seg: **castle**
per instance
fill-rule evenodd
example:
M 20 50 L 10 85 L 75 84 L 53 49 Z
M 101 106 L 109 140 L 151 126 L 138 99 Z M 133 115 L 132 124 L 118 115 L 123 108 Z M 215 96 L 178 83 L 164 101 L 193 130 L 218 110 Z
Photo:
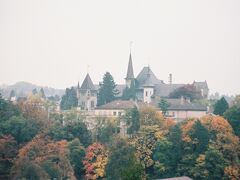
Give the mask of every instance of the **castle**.
M 152 103 L 160 97 L 167 98 L 171 92 L 188 84 L 172 84 L 172 74 L 169 75 L 169 83 L 165 83 L 164 81 L 157 78 L 149 66 L 143 68 L 135 79 L 133 68 L 132 56 L 130 52 L 127 73 L 125 80 L 125 84 L 118 84 L 116 88 L 117 88 L 120 93 L 119 94 L 120 98 L 123 92 L 126 87 L 130 88 L 131 84 L 134 83 L 136 93 L 136 97 L 137 101 L 140 101 L 146 103 Z M 91 79 L 89 74 L 87 74 L 80 88 L 79 84 L 78 85 L 76 91 L 77 91 L 78 105 L 82 110 L 94 110 L 97 105 L 97 93 L 100 85 L 94 85 Z M 191 84 L 201 93 L 202 97 L 207 98 L 209 91 L 208 86 L 206 81 L 200 82 L 195 82 L 195 81 Z

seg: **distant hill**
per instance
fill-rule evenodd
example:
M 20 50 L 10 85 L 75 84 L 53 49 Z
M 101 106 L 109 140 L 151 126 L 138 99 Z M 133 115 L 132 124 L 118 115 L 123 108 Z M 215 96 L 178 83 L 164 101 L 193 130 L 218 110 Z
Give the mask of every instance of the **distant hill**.
M 35 85 L 31 83 L 20 81 L 22 82 L 18 82 L 12 85 L 8 85 L 4 84 L 5 85 L 0 85 L 0 93 L 1 93 L 3 97 L 8 98 L 10 94 L 10 93 L 13 89 L 16 93 L 16 96 L 19 97 L 25 97 L 30 94 L 31 94 L 32 90 L 36 88 L 38 92 L 42 87 L 44 90 L 46 97 L 53 96 L 57 95 L 61 97 L 64 94 L 65 90 L 61 89 L 56 89 L 54 88 Z

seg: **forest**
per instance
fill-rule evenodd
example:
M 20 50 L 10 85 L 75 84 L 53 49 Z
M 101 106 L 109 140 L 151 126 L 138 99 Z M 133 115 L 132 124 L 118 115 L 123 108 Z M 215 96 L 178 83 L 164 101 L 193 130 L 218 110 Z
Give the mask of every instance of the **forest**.
M 49 113 L 49 107 L 51 107 L 51 102 L 36 95 L 32 95 L 27 98 L 21 100 L 14 104 L 0 97 L 0 179 L 85 179 L 89 180 L 94 179 L 122 179 L 127 180 L 168 178 L 172 177 L 187 176 L 194 179 L 239 179 L 240 175 L 240 166 L 239 159 L 240 155 L 239 134 L 239 102 L 227 110 L 224 114 L 220 115 L 209 114 L 199 119 L 187 119 L 181 122 L 177 123 L 172 119 L 165 118 L 160 112 L 153 108 L 149 107 L 129 109 L 122 118 L 104 118 L 100 117 L 96 119 L 96 128 L 89 130 L 85 122 L 86 117 L 73 109 L 64 113 Z M 127 125 L 127 136 L 121 136 L 120 132 L 121 130 L 120 122 L 125 121 Z

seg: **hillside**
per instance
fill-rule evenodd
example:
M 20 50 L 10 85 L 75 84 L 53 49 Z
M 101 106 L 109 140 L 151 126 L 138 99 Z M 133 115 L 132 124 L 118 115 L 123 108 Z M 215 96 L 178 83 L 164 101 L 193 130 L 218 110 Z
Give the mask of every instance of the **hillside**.
M 53 96 L 57 95 L 61 97 L 64 93 L 64 90 L 62 89 L 57 89 L 45 86 L 39 86 L 31 83 L 20 81 L 22 82 L 18 82 L 12 85 L 0 85 L 0 93 L 4 96 L 2 97 L 8 98 L 12 89 L 13 90 L 16 92 L 17 97 L 24 97 L 28 95 L 32 92 L 32 90 L 36 88 L 38 91 L 42 88 L 43 88 L 46 96 Z

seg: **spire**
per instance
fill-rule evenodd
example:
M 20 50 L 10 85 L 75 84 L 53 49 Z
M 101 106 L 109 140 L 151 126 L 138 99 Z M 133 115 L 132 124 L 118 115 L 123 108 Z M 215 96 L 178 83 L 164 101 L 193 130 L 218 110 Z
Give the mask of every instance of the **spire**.
M 81 89 L 88 90 L 86 89 L 95 90 L 95 87 L 88 73 L 87 74 L 81 86 Z
M 132 62 L 131 51 L 130 53 L 129 60 L 127 74 L 126 79 L 134 79 L 134 75 Z

